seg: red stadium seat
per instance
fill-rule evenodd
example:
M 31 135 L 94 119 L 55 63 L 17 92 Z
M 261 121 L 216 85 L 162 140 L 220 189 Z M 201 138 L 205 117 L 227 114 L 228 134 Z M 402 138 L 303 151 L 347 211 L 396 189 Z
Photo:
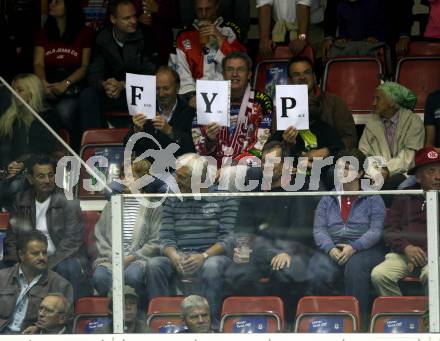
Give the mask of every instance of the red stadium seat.
M 280 59 L 285 60 L 289 60 L 293 55 L 288 45 L 277 45 L 272 56 L 268 57 L 264 57 L 259 54 L 258 54 L 256 58 L 256 62 L 257 64 L 263 61 L 268 59 L 272 60 L 276 60 Z M 309 58 L 312 62 L 313 64 L 315 61 L 315 55 L 313 49 L 311 45 L 307 45 L 300 55 Z
M 181 312 L 180 305 L 184 298 L 183 296 L 176 296 L 172 297 L 157 297 L 150 300 L 148 309 L 147 314 L 147 323 L 152 332 L 167 333 L 175 333 L 180 327 L 183 323 L 180 314 Z
M 372 310 L 370 328 L 370 332 L 383 333 L 421 333 L 426 332 L 422 319 L 424 313 L 428 307 L 428 298 L 425 296 L 396 296 L 392 297 L 379 297 L 375 299 Z
M 271 296 L 251 297 L 253 296 L 236 296 L 226 298 L 223 303 L 220 327 L 220 332 L 233 333 L 261 333 L 280 332 L 284 326 L 284 306 L 282 301 L 279 297 Z
M 440 87 L 440 57 L 407 57 L 400 60 L 397 65 L 395 81 L 405 86 L 414 91 L 417 97 L 417 101 L 415 109 L 416 112 L 423 112 L 427 96 L 432 92 Z
M 438 42 L 420 41 L 412 41 L 409 45 L 408 52 L 405 57 L 426 56 L 435 56 L 440 57 L 440 43 Z
M 383 70 L 381 62 L 375 58 L 349 58 L 333 59 L 327 62 L 325 69 L 322 89 L 335 94 L 342 98 L 345 103 L 352 112 L 356 123 L 366 123 L 360 115 L 365 114 L 369 114 L 371 110 L 374 92 L 376 88 L 380 83 Z
M 9 212 L 0 212 L 0 230 L 4 230 L 8 229 L 9 225 L 9 216 L 10 216 Z
M 84 243 L 86 247 L 87 257 L 88 255 L 89 260 L 93 261 L 97 258 L 97 253 L 95 233 L 95 226 L 98 221 L 100 217 L 100 212 L 96 211 L 82 211 L 82 215 L 84 224 L 84 231 L 83 233 Z
M 87 161 L 90 157 L 99 155 L 107 158 L 109 165 L 107 168 L 100 169 L 106 176 L 108 180 L 111 164 L 115 164 L 116 169 L 120 170 L 120 167 L 123 162 L 123 157 L 124 147 L 123 145 L 124 139 L 128 132 L 128 128 L 115 128 L 113 129 L 102 129 L 88 130 L 83 133 L 81 145 L 80 155 L 83 160 Z M 89 192 L 84 189 L 82 180 L 90 177 L 82 166 L 80 173 L 79 185 L 77 187 L 77 195 L 82 199 L 104 199 L 105 197 L 103 191 L 95 192 Z
M 108 297 L 99 297 L 95 296 L 93 297 L 83 297 L 78 299 L 75 303 L 75 308 L 74 312 L 75 316 L 73 324 L 73 333 L 78 334 L 86 333 L 86 328 L 88 324 L 97 318 L 102 317 L 108 317 Z
M 308 296 L 300 299 L 297 307 L 294 331 L 302 333 L 311 332 L 340 332 L 338 333 L 346 332 L 348 333 L 357 331 L 359 327 L 360 318 L 358 302 L 356 298 L 349 296 Z

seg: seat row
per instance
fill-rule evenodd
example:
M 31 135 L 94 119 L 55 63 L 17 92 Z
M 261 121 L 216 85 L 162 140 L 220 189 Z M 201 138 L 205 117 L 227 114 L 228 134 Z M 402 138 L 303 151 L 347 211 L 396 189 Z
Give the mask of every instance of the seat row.
M 322 333 L 336 332 L 343 333 L 356 332 L 360 330 L 360 318 L 358 301 L 352 296 L 308 296 L 301 298 L 297 305 L 295 321 L 290 331 L 286 324 L 283 301 L 277 296 L 233 296 L 225 299 L 222 306 L 220 332 L 233 333 L 272 333 L 279 332 Z M 425 332 L 424 315 L 427 308 L 428 300 L 426 296 L 408 296 L 404 297 L 379 297 L 374 301 L 369 328 L 369 332 L 382 333 L 416 333 Z M 151 300 L 147 312 L 147 323 L 152 332 L 159 333 L 174 333 L 179 331 L 182 324 L 180 316 L 180 304 L 183 299 L 182 295 L 173 297 L 158 297 Z M 82 297 L 75 303 L 74 333 L 84 333 L 91 332 L 90 327 L 96 319 L 107 317 L 108 301 L 107 297 Z

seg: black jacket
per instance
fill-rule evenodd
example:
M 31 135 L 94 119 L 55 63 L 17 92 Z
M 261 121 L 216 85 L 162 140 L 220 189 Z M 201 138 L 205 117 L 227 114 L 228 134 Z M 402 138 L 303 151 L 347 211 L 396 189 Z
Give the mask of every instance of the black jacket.
M 171 118 L 169 123 L 173 128 L 173 138 L 171 138 L 165 134 L 155 129 L 151 121 L 147 121 L 144 127 L 144 132 L 145 132 L 153 136 L 159 143 L 162 149 L 164 149 L 172 142 L 177 143 L 180 147 L 176 153 L 176 157 L 186 153 L 190 153 L 195 151 L 191 133 L 192 126 L 192 122 L 195 116 L 195 110 L 179 99 L 178 100 L 177 106 Z M 152 141 L 150 139 L 142 138 L 135 145 L 134 149 L 133 149 L 137 156 L 149 149 L 158 149 L 158 146 Z M 124 145 L 126 145 L 130 137 L 134 134 L 134 130 L 132 128 L 125 138 Z
M 92 60 L 88 67 L 88 80 L 91 85 L 100 89 L 102 88 L 101 82 L 109 78 L 114 78 L 120 81 L 125 80 L 125 73 L 131 73 L 149 75 L 155 74 L 155 65 L 150 61 L 148 49 L 145 45 L 143 36 L 139 27 L 129 38 L 121 49 L 113 37 L 113 26 L 101 30 L 97 37 L 92 55 Z

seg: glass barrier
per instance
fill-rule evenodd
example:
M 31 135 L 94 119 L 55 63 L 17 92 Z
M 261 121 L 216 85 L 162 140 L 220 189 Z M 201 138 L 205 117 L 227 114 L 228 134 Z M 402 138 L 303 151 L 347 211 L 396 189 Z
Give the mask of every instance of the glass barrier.
M 200 180 L 213 177 L 217 180 L 208 190 L 186 173 L 169 171 L 174 165 L 163 155 L 156 160 L 160 165 L 141 160 L 133 160 L 120 143 L 97 144 L 93 138 L 80 140 L 75 121 L 67 126 L 64 117 L 52 109 L 56 105 L 42 99 L 41 84 L 31 75 L 17 76 L 12 86 L 14 94 L 7 84 L 0 85 L 0 268 L 0 334 L 32 334 L 65 332 L 69 334 L 144 333 L 170 334 L 191 333 L 410 333 L 439 332 L 438 209 L 437 192 L 424 193 L 420 190 L 375 192 L 367 186 L 364 191 L 336 192 L 317 192 L 321 187 L 319 180 L 312 192 L 300 191 L 281 181 L 257 193 L 242 184 L 221 183 L 238 174 L 217 173 L 211 169 L 198 175 Z M 38 285 L 43 279 L 47 286 Z M 265 186 L 259 181 L 257 189 Z M 313 173 L 305 177 L 311 181 Z

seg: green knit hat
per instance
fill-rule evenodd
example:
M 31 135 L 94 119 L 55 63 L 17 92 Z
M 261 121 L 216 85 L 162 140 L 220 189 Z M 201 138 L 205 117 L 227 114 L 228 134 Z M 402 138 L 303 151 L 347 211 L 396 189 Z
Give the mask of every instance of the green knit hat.
M 387 94 L 393 101 L 402 107 L 407 108 L 405 109 L 413 110 L 417 101 L 416 95 L 409 89 L 395 82 L 384 82 L 376 88 L 381 90 Z

